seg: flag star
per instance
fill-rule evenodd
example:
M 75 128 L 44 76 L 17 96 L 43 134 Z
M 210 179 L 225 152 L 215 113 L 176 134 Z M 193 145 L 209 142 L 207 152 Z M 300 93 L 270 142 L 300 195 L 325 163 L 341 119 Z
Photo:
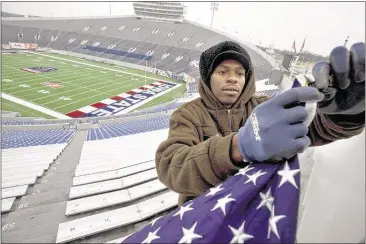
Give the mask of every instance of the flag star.
M 271 212 L 272 206 L 274 199 L 271 194 L 271 188 L 269 188 L 266 194 L 264 194 L 261 192 L 260 191 L 260 196 L 262 200 L 260 204 L 258 205 L 257 209 L 258 209 L 265 205 Z
M 271 215 L 269 219 L 268 234 L 267 238 L 269 239 L 270 235 L 271 231 L 272 232 L 276 235 L 279 240 L 280 238 L 278 232 L 277 225 L 276 225 L 278 221 L 286 217 L 285 215 L 281 215 L 275 216 L 275 211 L 274 206 L 272 206 Z
M 249 182 L 253 182 L 254 185 L 256 185 L 256 181 L 258 177 L 263 175 L 267 173 L 268 172 L 261 172 L 261 170 L 259 170 L 259 171 L 252 175 L 247 175 L 248 179 L 245 183 L 246 185 Z
M 297 187 L 294 177 L 294 176 L 300 172 L 300 169 L 297 169 L 291 170 L 289 166 L 287 160 L 284 166 L 283 170 L 278 171 L 278 175 L 282 176 L 281 181 L 278 187 L 281 187 L 285 182 L 289 182 L 290 183 L 297 189 L 298 189 L 298 185 Z
M 235 175 L 241 175 L 245 176 L 247 172 L 253 169 L 254 169 L 254 167 L 250 167 L 250 165 L 248 165 L 248 166 L 244 168 L 239 170 L 239 172 Z
M 198 222 L 196 221 L 194 225 L 189 229 L 182 227 L 183 232 L 183 236 L 180 240 L 179 243 L 190 243 L 195 239 L 202 238 L 202 236 L 195 233 L 194 232 L 196 226 Z
M 230 226 L 228 226 L 232 232 L 233 234 L 233 238 L 230 243 L 244 243 L 246 240 L 254 238 L 253 236 L 248 234 L 244 232 L 244 227 L 245 221 L 243 221 L 242 225 L 238 228 L 240 229 L 236 229 Z
M 158 228 L 158 229 L 153 232 L 149 232 L 149 233 L 146 239 L 141 242 L 144 243 L 152 243 L 150 242 L 156 239 L 159 239 L 160 237 L 156 235 L 159 230 L 161 227 Z
M 156 218 L 150 223 L 152 227 L 153 227 L 156 221 L 163 217 L 164 216 L 160 216 Z
M 224 189 L 225 188 L 221 188 L 222 184 L 219 185 L 213 188 L 210 188 L 210 192 L 206 195 L 206 197 L 211 196 L 213 196 L 218 192 Z
M 225 197 L 218 200 L 217 199 L 217 203 L 211 211 L 213 211 L 219 208 L 223 211 L 224 215 L 226 215 L 225 208 L 227 203 L 234 201 L 237 201 L 233 198 L 228 198 L 232 195 L 230 194 L 226 196 Z
M 191 203 L 186 206 L 181 206 L 179 211 L 175 214 L 174 213 L 173 217 L 179 215 L 180 215 L 180 219 L 181 221 L 185 212 L 193 210 L 194 209 L 189 207 L 194 203 Z

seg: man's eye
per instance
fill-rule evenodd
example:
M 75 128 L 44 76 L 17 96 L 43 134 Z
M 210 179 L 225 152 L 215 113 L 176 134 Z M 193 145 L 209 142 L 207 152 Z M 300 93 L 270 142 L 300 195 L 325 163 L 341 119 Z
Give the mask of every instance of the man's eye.
M 219 74 L 225 74 L 225 71 L 219 71 Z
M 241 76 L 244 76 L 244 73 L 240 73 L 237 75 Z

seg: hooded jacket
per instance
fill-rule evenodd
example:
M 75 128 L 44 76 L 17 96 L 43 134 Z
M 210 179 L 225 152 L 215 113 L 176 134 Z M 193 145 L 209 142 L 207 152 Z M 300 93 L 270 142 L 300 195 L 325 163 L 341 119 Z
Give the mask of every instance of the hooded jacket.
M 217 185 L 238 172 L 238 170 L 247 165 L 238 165 L 232 161 L 230 155 L 232 138 L 245 123 L 255 106 L 268 100 L 270 97 L 260 96 L 255 96 L 255 84 L 253 71 L 247 81 L 241 95 L 229 110 L 217 99 L 202 79 L 199 83 L 199 91 L 200 97 L 183 105 L 171 114 L 168 138 L 160 144 L 157 150 L 155 159 L 157 172 L 160 181 L 173 191 L 179 193 L 178 205 L 180 206 L 185 202 L 190 200 L 203 193 L 210 188 Z M 323 145 L 339 139 L 348 138 L 362 132 L 365 123 L 364 114 L 358 118 L 356 122 L 351 122 L 347 119 L 337 118 L 332 118 L 318 112 L 310 126 L 308 135 L 311 140 L 311 146 Z

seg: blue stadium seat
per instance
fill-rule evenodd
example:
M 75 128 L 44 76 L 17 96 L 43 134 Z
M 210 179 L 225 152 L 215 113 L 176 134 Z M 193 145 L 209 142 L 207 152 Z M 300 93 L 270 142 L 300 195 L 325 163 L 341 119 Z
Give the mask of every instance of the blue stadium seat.
M 98 140 L 111 138 L 116 137 L 129 135 L 157 130 L 165 129 L 169 127 L 169 115 L 164 115 L 162 116 L 158 116 L 144 119 L 136 121 L 137 120 L 122 123 L 110 124 L 105 124 L 101 125 L 99 129 L 89 129 L 88 134 L 88 141 L 93 140 Z
M 43 145 L 64 143 L 69 141 L 75 133 L 75 130 L 53 129 L 47 130 L 22 130 L 6 131 L 2 131 L 2 135 L 1 146 L 2 149 L 11 148 L 23 147 Z

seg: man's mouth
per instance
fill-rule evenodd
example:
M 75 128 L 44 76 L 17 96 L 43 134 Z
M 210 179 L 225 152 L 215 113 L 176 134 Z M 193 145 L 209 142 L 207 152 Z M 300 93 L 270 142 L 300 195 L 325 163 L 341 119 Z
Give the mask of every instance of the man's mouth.
M 239 91 L 239 89 L 235 86 L 228 86 L 222 89 L 224 93 L 224 94 L 229 95 L 236 95 Z

